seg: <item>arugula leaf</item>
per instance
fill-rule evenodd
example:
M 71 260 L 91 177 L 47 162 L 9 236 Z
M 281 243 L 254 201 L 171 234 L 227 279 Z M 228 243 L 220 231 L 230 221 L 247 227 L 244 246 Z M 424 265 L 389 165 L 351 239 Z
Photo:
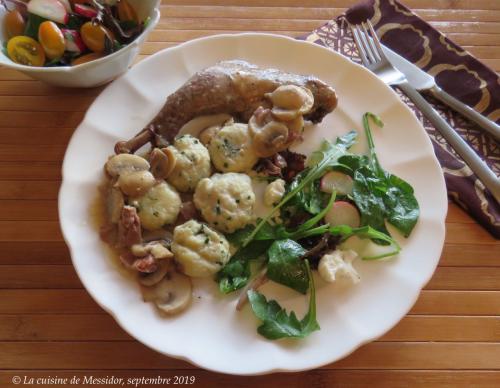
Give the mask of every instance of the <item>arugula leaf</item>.
M 335 236 L 342 236 L 341 242 L 345 241 L 351 237 L 356 236 L 362 239 L 369 239 L 381 242 L 385 245 L 390 245 L 393 249 L 389 252 L 374 256 L 370 256 L 362 257 L 363 260 L 375 260 L 395 255 L 400 252 L 401 248 L 397 242 L 387 234 L 375 229 L 370 226 L 366 226 L 355 228 L 346 225 L 332 226 L 326 224 L 303 232 L 294 236 L 295 239 L 300 239 L 313 236 L 322 235 L 326 233 L 329 233 Z
M 271 244 L 271 241 L 254 241 L 245 247 L 241 248 L 234 254 L 230 260 L 216 275 L 216 279 L 219 283 L 219 290 L 225 294 L 232 292 L 243 287 L 247 284 L 251 274 L 250 265 L 250 261 L 258 258 L 266 252 Z
M 289 192 L 283 197 L 279 204 L 272 209 L 263 220 L 259 222 L 254 230 L 243 243 L 244 246 L 251 242 L 260 229 L 267 223 L 278 210 L 288 202 L 299 192 L 305 187 L 322 176 L 327 170 L 335 165 L 340 157 L 348 153 L 348 149 L 355 141 L 357 134 L 354 130 L 337 139 L 335 144 L 325 140 L 322 144 L 321 148 L 313 153 L 308 163 L 310 167 L 307 173 L 301 181 Z
M 293 311 L 288 315 L 286 311 L 274 300 L 268 301 L 265 296 L 254 290 L 249 290 L 247 294 L 254 314 L 263 322 L 257 329 L 258 333 L 268 339 L 273 340 L 283 338 L 304 338 L 314 331 L 319 330 L 320 327 L 316 319 L 316 309 L 314 281 L 310 269 L 308 261 L 305 259 L 305 263 L 309 280 L 310 295 L 309 302 L 309 308 L 307 313 L 300 322 Z
M 405 237 L 408 237 L 411 233 L 419 217 L 419 205 L 414 195 L 413 188 L 408 183 L 394 175 L 390 174 L 388 180 L 389 186 L 386 194 L 385 203 L 387 211 L 387 218 L 389 222 L 402 232 Z
M 334 167 L 334 169 L 344 173 L 353 177 L 355 171 L 364 166 L 369 165 L 369 158 L 365 155 L 348 154 L 343 156 L 338 159 L 338 165 Z
M 362 225 L 369 225 L 383 233 L 388 234 L 385 224 L 386 213 L 387 213 L 384 201 L 385 192 L 387 188 L 382 179 L 378 176 L 369 168 L 365 166 L 357 170 L 354 174 L 354 181 L 352 197 L 357 206 L 360 211 Z
M 276 240 L 271 246 L 268 251 L 269 260 L 267 270 L 267 277 L 272 280 L 278 283 L 289 287 L 301 293 L 305 294 L 309 286 L 309 279 L 305 261 L 300 258 L 307 252 L 301 245 L 294 241 L 288 239 L 286 240 Z
M 327 206 L 316 215 L 305 222 L 297 228 L 295 232 L 289 232 L 290 238 L 295 239 L 295 235 L 302 233 L 302 232 L 312 228 L 319 222 L 320 222 L 329 211 L 333 205 L 336 197 L 336 192 L 334 191 L 331 195 Z
M 309 213 L 314 215 L 320 212 L 324 205 L 326 194 L 320 190 L 320 180 L 318 179 L 305 186 L 290 200 L 288 204 L 297 208 L 302 209 Z M 300 183 L 310 170 L 306 169 L 295 177 L 288 187 L 288 192 L 293 191 Z
M 244 241 L 252 232 L 254 228 L 254 226 L 252 225 L 248 225 L 243 228 L 236 231 L 230 234 L 226 234 L 225 236 L 229 243 L 238 247 L 241 246 Z
M 363 164 L 355 170 L 354 175 L 353 198 L 361 213 L 362 225 L 368 225 L 388 235 L 385 223 L 386 219 L 407 237 L 408 237 L 416 224 L 419 216 L 419 206 L 414 194 L 413 188 L 406 182 L 400 178 L 385 171 L 381 166 L 376 155 L 369 122 L 370 117 L 378 126 L 384 126 L 379 117 L 371 113 L 366 113 L 363 117 L 363 123 L 368 142 L 370 156 L 368 161 L 357 160 Z M 344 158 L 343 163 L 354 167 L 354 159 Z M 382 241 L 374 241 L 380 243 Z
M 68 21 L 65 26 L 61 26 L 65 28 L 79 31 L 81 27 L 88 19 L 85 19 L 85 18 L 74 13 L 69 13 L 69 16 Z
M 330 227 L 329 232 L 333 235 L 341 235 L 342 239 L 341 242 L 345 241 L 351 237 L 356 236 L 362 239 L 370 239 L 374 241 L 380 241 L 384 243 L 384 245 L 389 245 L 393 247 L 392 251 L 385 253 L 373 256 L 366 256 L 361 258 L 364 260 L 376 260 L 396 255 L 401 251 L 401 247 L 392 237 L 369 226 L 366 226 L 358 228 L 351 228 L 348 226 L 344 225 L 342 226 Z
M 28 13 L 26 26 L 25 28 L 24 35 L 28 36 L 36 40 L 38 40 L 38 32 L 40 24 L 49 19 L 47 19 L 42 17 L 31 13 Z

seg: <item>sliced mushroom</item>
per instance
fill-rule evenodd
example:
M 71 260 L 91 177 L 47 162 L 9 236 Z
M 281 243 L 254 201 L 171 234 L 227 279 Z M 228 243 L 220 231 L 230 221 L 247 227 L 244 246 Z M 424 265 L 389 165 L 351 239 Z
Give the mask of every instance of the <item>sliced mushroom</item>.
M 205 129 L 199 134 L 199 138 L 202 143 L 206 146 L 210 143 L 214 136 L 220 131 L 222 127 L 218 125 L 214 125 L 216 126 L 212 126 Z
M 173 253 L 165 246 L 168 242 L 160 241 L 155 241 L 144 244 L 136 244 L 131 247 L 131 251 L 134 256 L 141 257 L 151 254 L 155 259 L 168 259 L 173 258 Z
M 199 137 L 200 133 L 207 128 L 215 126 L 223 126 L 228 120 L 232 120 L 232 118 L 229 114 L 221 113 L 223 114 L 206 115 L 197 117 L 191 120 L 182 126 L 178 133 L 178 136 L 189 134 L 195 137 Z
M 311 111 L 314 104 L 314 97 L 311 91 L 306 88 L 294 85 L 284 85 L 279 87 L 273 92 L 266 95 L 273 104 L 272 112 L 274 116 L 280 120 L 287 121 L 293 120 L 300 115 L 303 115 Z
M 297 134 L 301 134 L 304 128 L 305 123 L 302 115 L 299 115 L 299 116 L 292 120 L 285 123 L 288 127 L 289 131 Z
M 160 260 L 158 263 L 158 267 L 155 272 L 149 273 L 150 274 L 144 273 L 139 273 L 138 277 L 139 281 L 142 285 L 150 287 L 156 284 L 162 280 L 172 268 L 172 262 L 168 260 Z
M 134 171 L 121 174 L 118 179 L 117 184 L 121 191 L 126 195 L 133 197 L 137 197 L 142 195 L 146 193 L 155 183 L 155 177 L 148 171 Z
M 280 151 L 286 149 L 289 143 L 288 138 L 289 131 L 287 126 L 281 122 L 272 121 L 267 124 L 258 132 L 253 136 L 253 147 L 256 154 L 260 157 L 269 157 Z
M 176 158 L 174 154 L 170 148 L 166 148 L 158 149 L 160 148 L 155 148 L 151 151 L 150 155 L 151 173 L 158 179 L 166 179 L 171 173 L 174 169 L 176 164 Z
M 190 278 L 177 272 L 171 271 L 159 282 L 152 287 L 143 287 L 143 296 L 145 301 L 153 301 L 161 312 L 170 315 L 176 314 L 187 308 L 191 301 L 192 297 L 192 286 Z
M 270 122 L 274 120 L 273 119 L 270 109 L 266 109 L 262 107 L 258 107 L 254 113 L 251 117 L 248 124 L 249 131 L 252 137 L 259 132 L 260 132 L 263 127 Z
M 161 240 L 165 245 L 165 246 L 169 246 L 173 239 L 173 235 L 172 232 L 161 228 L 149 231 L 151 230 L 144 230 L 143 233 L 143 241 L 146 242 L 150 242 L 157 241 Z
M 127 154 L 123 153 L 125 154 L 120 154 L 110 157 L 105 165 L 105 170 L 109 176 L 113 177 L 117 177 L 124 173 L 128 172 L 139 171 L 148 171 L 150 166 L 149 162 L 145 159 L 139 156 L 131 154 Z
M 113 224 L 117 224 L 120 219 L 122 209 L 125 204 L 124 198 L 122 193 L 117 187 L 110 186 L 107 191 L 106 196 L 106 212 L 107 220 Z

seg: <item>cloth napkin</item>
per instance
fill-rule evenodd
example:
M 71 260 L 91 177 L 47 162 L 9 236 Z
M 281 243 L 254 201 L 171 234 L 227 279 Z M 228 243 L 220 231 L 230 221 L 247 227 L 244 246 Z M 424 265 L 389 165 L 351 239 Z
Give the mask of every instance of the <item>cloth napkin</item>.
M 348 57 L 356 63 L 362 63 L 346 20 L 356 24 L 369 18 L 383 44 L 387 46 L 434 77 L 441 88 L 484 115 L 500 124 L 500 81 L 498 75 L 396 0 L 367 0 L 348 9 L 344 14 L 320 27 L 309 34 L 300 38 L 330 48 Z M 496 238 L 500 239 L 500 205 L 431 124 L 405 95 L 396 90 L 403 102 L 408 105 L 420 121 L 430 137 L 445 177 L 449 197 L 472 216 Z M 496 174 L 500 174 L 500 145 L 494 138 L 477 126 L 429 96 L 424 96 L 446 120 L 483 159 Z

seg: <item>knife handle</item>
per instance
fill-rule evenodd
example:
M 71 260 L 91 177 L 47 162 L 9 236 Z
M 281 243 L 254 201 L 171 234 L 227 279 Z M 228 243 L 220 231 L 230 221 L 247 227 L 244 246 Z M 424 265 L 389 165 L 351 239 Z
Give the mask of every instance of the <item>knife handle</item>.
M 490 191 L 496 200 L 500 202 L 500 180 L 488 167 L 485 163 L 451 126 L 444 120 L 420 94 L 420 93 L 407 82 L 404 82 L 397 85 L 415 104 L 430 121 L 446 140 L 462 158 L 464 161 L 482 182 L 486 188 Z
M 489 119 L 467 105 L 463 103 L 437 86 L 435 86 L 430 89 L 432 95 L 456 111 L 477 124 L 492 135 L 493 135 L 496 140 L 500 140 L 500 126 L 493 121 Z

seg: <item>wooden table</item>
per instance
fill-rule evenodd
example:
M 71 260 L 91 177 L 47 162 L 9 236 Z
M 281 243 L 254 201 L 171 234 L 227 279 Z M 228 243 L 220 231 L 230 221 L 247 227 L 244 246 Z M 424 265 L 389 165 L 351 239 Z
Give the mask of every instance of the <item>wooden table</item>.
M 135 341 L 121 330 L 111 317 L 98 307 L 83 288 L 73 269 L 67 249 L 62 240 L 57 219 L 57 194 L 61 177 L 61 163 L 68 140 L 89 106 L 102 89 L 82 90 L 57 89 L 32 80 L 17 72 L 1 68 L 0 76 L 0 387 L 9 387 L 13 376 L 48 377 L 119 376 L 123 377 L 195 375 L 197 386 L 273 387 L 278 385 L 308 387 L 338 386 L 405 387 L 409 386 L 442 387 L 500 387 L 500 244 L 452 203 L 448 213 L 446 243 L 439 267 L 412 310 L 394 329 L 377 341 L 363 347 L 341 361 L 310 372 L 245 378 L 228 376 L 200 370 L 187 363 L 162 356 Z M 354 1 L 346 0 L 169 0 L 162 3 L 162 20 L 143 48 L 141 57 L 192 38 L 227 31 L 263 31 L 295 36 L 311 30 L 338 14 Z M 405 0 L 406 4 L 496 70 L 500 71 L 500 0 Z

